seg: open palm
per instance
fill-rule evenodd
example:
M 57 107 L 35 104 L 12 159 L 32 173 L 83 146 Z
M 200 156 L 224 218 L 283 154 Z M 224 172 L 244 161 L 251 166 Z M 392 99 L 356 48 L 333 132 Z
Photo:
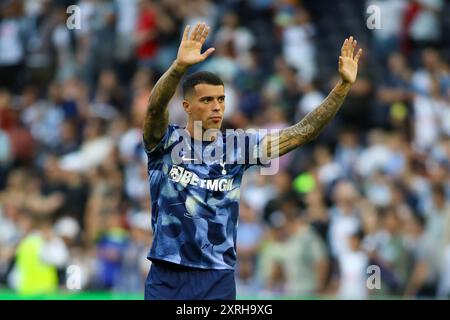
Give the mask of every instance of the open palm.
M 345 40 L 341 49 L 341 55 L 339 58 L 339 72 L 341 77 L 343 81 L 353 84 L 356 80 L 357 73 L 358 67 L 358 61 L 362 54 L 362 49 L 360 48 L 354 57 L 354 50 L 356 46 L 357 42 L 352 36 L 350 38 Z
M 210 48 L 202 54 L 201 51 L 203 45 L 211 28 L 204 23 L 197 23 L 193 31 L 189 36 L 190 27 L 189 25 L 185 28 L 182 41 L 179 48 L 177 58 L 179 64 L 188 67 L 192 65 L 203 61 L 216 49 Z

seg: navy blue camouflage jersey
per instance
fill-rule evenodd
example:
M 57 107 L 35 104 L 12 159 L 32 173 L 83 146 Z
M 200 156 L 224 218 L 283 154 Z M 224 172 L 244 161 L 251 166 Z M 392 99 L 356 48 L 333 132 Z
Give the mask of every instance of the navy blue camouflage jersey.
M 227 132 L 213 142 L 196 140 L 179 133 L 188 132 L 176 125 L 169 125 L 161 141 L 151 150 L 146 150 L 148 158 L 148 167 L 152 212 L 153 243 L 147 258 L 151 260 L 162 260 L 190 267 L 209 269 L 234 269 L 236 262 L 236 238 L 238 222 L 240 190 L 241 181 L 245 170 L 254 164 L 261 164 L 256 152 L 264 135 L 255 132 L 250 134 L 242 131 L 232 137 Z M 200 163 L 199 158 L 209 153 L 214 156 L 217 150 L 223 150 L 222 155 L 213 161 L 204 161 Z M 236 143 L 244 137 L 245 144 Z M 174 161 L 174 154 L 180 157 Z M 230 141 L 234 144 L 226 148 Z

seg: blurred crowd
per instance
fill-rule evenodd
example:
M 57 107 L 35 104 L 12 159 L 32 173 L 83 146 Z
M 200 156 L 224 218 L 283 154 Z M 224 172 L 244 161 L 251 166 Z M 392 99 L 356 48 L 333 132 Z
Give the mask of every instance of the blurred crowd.
M 450 4 L 442 0 L 307 1 L 285 0 L 188 0 L 2 0 L 0 6 L 0 286 L 25 294 L 43 293 L 72 288 L 141 294 L 150 263 L 146 258 L 151 242 L 149 189 L 141 126 L 150 92 L 156 80 L 174 60 L 184 25 L 204 21 L 213 28 L 205 46 L 217 49 L 207 61 L 189 71 L 208 70 L 219 74 L 226 84 L 226 105 L 224 128 L 281 128 L 294 124 L 321 103 L 338 79 L 337 66 L 338 50 L 324 50 L 327 46 L 339 48 L 346 36 L 354 35 L 365 51 L 360 63 L 359 75 L 340 112 L 316 140 L 281 158 L 279 172 L 272 176 L 261 176 L 257 167 L 247 172 L 242 186 L 238 238 L 237 291 L 240 296 L 336 297 L 365 299 L 375 297 L 450 297 L 450 44 L 444 41 Z M 186 120 L 178 91 L 169 105 L 170 122 L 183 124 Z M 366 27 L 366 7 L 373 3 L 381 9 L 381 30 Z M 65 11 L 73 3 L 79 7 L 79 28 L 71 28 L 65 23 L 74 11 Z M 351 20 L 332 19 L 330 5 L 352 13 Z M 73 264 L 79 272 L 66 272 Z M 335 33 L 323 32 L 331 25 Z

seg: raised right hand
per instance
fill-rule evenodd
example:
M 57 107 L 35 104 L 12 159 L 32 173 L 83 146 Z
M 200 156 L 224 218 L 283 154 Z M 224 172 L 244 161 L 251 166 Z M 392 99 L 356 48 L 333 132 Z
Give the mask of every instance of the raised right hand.
M 176 63 L 181 67 L 185 68 L 203 61 L 213 52 L 214 52 L 215 48 L 210 48 L 205 52 L 201 55 L 201 49 L 211 28 L 204 23 L 197 23 L 193 31 L 189 36 L 190 27 L 191 26 L 187 25 L 184 31 L 182 41 L 179 48 Z

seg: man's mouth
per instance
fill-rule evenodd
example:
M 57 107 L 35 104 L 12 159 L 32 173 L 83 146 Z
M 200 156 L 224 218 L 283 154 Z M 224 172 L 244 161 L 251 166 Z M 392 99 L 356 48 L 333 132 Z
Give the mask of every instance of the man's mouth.
M 211 116 L 210 119 L 214 122 L 220 122 L 222 119 L 222 117 L 220 116 Z

